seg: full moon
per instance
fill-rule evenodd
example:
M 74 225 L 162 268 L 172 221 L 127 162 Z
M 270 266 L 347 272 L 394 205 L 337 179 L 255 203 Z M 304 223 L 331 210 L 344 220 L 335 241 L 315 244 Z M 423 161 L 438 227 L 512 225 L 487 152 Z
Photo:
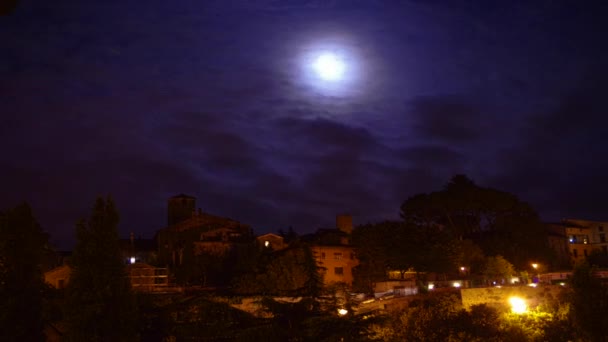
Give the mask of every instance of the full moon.
M 319 55 L 314 62 L 313 67 L 318 76 L 322 79 L 328 81 L 338 81 L 342 79 L 346 70 L 346 66 L 343 60 L 338 56 L 334 54 L 330 53 L 324 53 Z

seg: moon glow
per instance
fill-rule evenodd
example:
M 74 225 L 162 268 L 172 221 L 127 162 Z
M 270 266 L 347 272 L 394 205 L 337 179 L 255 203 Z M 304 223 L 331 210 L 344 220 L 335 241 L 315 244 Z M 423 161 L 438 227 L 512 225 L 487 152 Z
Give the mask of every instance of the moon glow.
M 346 70 L 346 65 L 344 61 L 338 56 L 332 53 L 321 53 L 315 60 L 313 67 L 318 76 L 322 79 L 328 81 L 338 81 L 342 79 Z

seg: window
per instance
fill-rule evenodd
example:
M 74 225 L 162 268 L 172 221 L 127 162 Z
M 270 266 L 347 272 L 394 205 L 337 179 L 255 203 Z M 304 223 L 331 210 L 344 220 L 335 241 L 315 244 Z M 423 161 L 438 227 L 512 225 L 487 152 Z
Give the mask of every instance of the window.
M 341 260 L 342 258 L 342 253 L 334 253 L 334 259 L 337 260 Z
M 584 252 L 584 256 L 587 257 L 588 256 L 588 252 L 585 248 Z
M 270 241 L 266 240 L 264 243 L 264 246 L 268 248 L 269 246 L 270 248 Z
M 335 275 L 343 275 L 343 267 L 335 267 L 334 270 Z
M 601 244 L 602 243 L 605 243 L 606 241 L 605 233 L 604 235 L 603 233 L 599 235 L 600 239 Z
M 602 250 L 605 255 L 608 254 L 608 246 L 602 246 Z
M 350 260 L 354 260 L 354 253 L 350 253 Z
M 321 254 L 321 259 L 325 259 L 325 254 L 323 251 Z
M 599 226 L 598 229 L 601 233 L 602 232 L 604 231 L 603 226 Z
M 577 249 L 573 249 L 573 254 L 576 259 L 578 256 L 578 254 Z

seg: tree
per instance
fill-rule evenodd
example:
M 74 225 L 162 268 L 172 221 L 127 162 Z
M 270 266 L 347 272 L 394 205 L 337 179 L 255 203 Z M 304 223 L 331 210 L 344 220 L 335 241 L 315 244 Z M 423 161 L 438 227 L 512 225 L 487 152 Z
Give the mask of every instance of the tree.
M 515 270 L 512 264 L 507 261 L 506 259 L 499 255 L 495 256 L 486 258 L 485 268 L 483 273 L 487 281 L 495 281 L 500 283 L 505 280 L 509 281 L 511 277 L 515 274 Z
M 452 267 L 449 261 L 450 253 L 446 253 L 446 247 L 449 242 L 448 237 L 437 230 L 437 226 L 424 224 L 418 225 L 411 222 L 386 221 L 381 223 L 359 226 L 353 232 L 353 244 L 357 250 L 357 254 L 360 264 L 355 270 L 355 282 L 359 289 L 365 291 L 371 291 L 374 282 L 385 280 L 387 276 L 387 271 L 399 271 L 402 279 L 407 271 L 426 272 L 430 271 L 441 272 L 447 271 Z
M 494 189 L 479 186 L 462 174 L 452 178 L 441 191 L 424 194 L 418 194 L 407 199 L 401 206 L 401 216 L 408 225 L 428 230 L 433 230 L 452 239 L 464 240 L 469 239 L 481 248 L 486 255 L 493 255 L 500 254 L 520 268 L 524 268 L 532 260 L 539 260 L 546 264 L 550 254 L 550 250 L 547 244 L 545 228 L 534 209 L 529 205 L 519 200 L 515 195 Z
M 119 220 L 119 215 L 111 198 L 98 198 L 88 221 L 81 220 L 76 226 L 77 241 L 70 264 L 72 271 L 67 290 L 67 317 L 68 329 L 67 334 L 68 340 L 77 341 L 130 341 L 135 339 L 136 306 L 119 248 L 119 240 L 117 227 Z
M 608 287 L 598 278 L 594 274 L 596 270 L 587 263 L 582 263 L 575 268 L 571 281 L 572 292 L 571 295 L 571 309 L 575 324 L 582 335 L 588 338 L 589 341 L 605 341 L 606 336 L 608 336 Z
M 44 341 L 43 326 L 43 291 L 45 287 L 40 266 L 42 261 L 48 238 L 39 225 L 33 215 L 30 206 L 24 203 L 0 215 L 0 341 Z

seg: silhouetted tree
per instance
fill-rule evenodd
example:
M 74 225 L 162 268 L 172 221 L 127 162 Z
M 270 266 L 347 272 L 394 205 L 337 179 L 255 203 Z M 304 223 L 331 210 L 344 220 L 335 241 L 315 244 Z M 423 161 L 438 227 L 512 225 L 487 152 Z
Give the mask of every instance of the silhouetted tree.
M 0 213 L 0 341 L 44 341 L 43 326 L 43 290 L 45 286 L 40 266 L 43 258 L 48 239 L 47 235 L 43 232 L 33 215 L 30 206 L 24 203 L 4 213 Z
M 136 306 L 119 248 L 119 240 L 117 227 L 119 220 L 119 215 L 111 198 L 106 199 L 98 198 L 88 221 L 81 220 L 77 225 L 77 242 L 71 261 L 72 272 L 67 290 L 67 317 L 68 329 L 67 334 L 68 340 L 77 341 L 130 341 L 135 339 Z
M 547 244 L 545 228 L 534 209 L 526 203 L 519 200 L 515 195 L 505 192 L 479 186 L 465 176 L 457 175 L 450 180 L 443 190 L 426 194 L 418 194 L 407 199 L 401 206 L 401 216 L 409 225 L 429 230 L 433 230 L 454 239 L 469 239 L 482 248 L 486 255 L 502 255 L 519 268 L 525 268 L 531 260 L 539 260 L 546 264 L 550 251 Z
M 372 224 L 356 227 L 352 234 L 353 244 L 357 250 L 357 256 L 361 264 L 355 268 L 355 283 L 359 290 L 366 292 L 371 290 L 372 283 L 386 279 L 388 270 L 401 272 L 402 277 L 410 268 L 418 272 L 425 272 L 430 271 L 443 272 L 453 268 L 450 263 L 450 253 L 445 252 L 449 241 L 448 236 L 436 231 L 437 226 L 416 225 L 412 223 L 393 221 L 387 221 L 376 224 Z
M 571 304 L 572 316 L 577 327 L 580 333 L 591 341 L 605 341 L 608 334 L 608 287 L 598 278 L 594 274 L 596 269 L 590 266 L 586 263 L 582 263 L 575 268 L 571 281 L 572 292 L 571 295 Z

